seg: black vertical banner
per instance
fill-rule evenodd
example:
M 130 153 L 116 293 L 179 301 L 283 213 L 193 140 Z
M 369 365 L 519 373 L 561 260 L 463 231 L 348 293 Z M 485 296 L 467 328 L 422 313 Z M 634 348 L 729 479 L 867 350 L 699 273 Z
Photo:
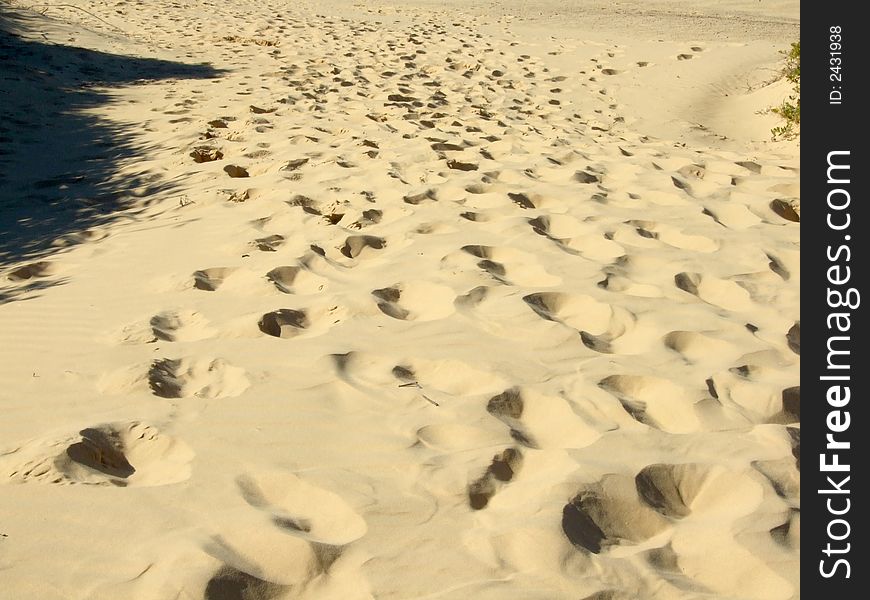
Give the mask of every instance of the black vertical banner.
M 866 598 L 870 570 L 866 564 L 864 510 L 866 503 L 869 426 L 862 376 L 866 334 L 864 299 L 868 266 L 868 230 L 870 214 L 867 209 L 866 181 L 870 174 L 866 149 L 867 117 L 861 113 L 870 110 L 863 56 L 867 33 L 861 2 L 803 3 L 801 16 L 802 80 L 801 100 L 808 113 L 801 125 L 802 271 L 802 327 L 804 334 L 801 380 L 806 398 L 801 423 L 803 447 L 801 585 L 806 597 L 826 596 L 841 599 Z

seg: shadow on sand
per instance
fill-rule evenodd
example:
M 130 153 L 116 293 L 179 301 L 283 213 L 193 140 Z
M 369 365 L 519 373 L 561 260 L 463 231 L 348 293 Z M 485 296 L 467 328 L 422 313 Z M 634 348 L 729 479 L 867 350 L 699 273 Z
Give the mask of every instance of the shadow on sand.
M 19 279 L 12 288 L 0 287 L 0 305 L 29 290 L 48 287 L 51 280 L 10 277 L 9 264 L 40 259 L 59 244 L 68 245 L 87 239 L 90 228 L 119 219 L 135 219 L 151 195 L 168 192 L 171 185 L 144 170 L 117 177 L 120 160 L 129 165 L 131 159 L 149 154 L 133 127 L 124 127 L 99 117 L 95 109 L 118 101 L 110 95 L 113 87 L 144 85 L 160 80 L 218 77 L 222 72 L 209 66 L 117 55 L 49 42 L 39 37 L 40 25 L 50 20 L 34 12 L 14 10 L 0 3 L 0 279 L 3 284 Z

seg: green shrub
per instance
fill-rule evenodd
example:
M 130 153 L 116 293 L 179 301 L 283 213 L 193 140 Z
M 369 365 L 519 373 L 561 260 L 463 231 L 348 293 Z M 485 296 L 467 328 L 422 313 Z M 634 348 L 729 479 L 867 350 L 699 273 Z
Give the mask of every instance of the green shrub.
M 793 93 L 778 107 L 772 109 L 774 113 L 778 114 L 784 119 L 785 123 L 770 130 L 775 138 L 792 138 L 799 134 L 800 116 L 800 41 L 791 44 L 791 50 L 782 52 L 785 56 L 785 64 L 782 73 L 787 80 L 793 84 Z

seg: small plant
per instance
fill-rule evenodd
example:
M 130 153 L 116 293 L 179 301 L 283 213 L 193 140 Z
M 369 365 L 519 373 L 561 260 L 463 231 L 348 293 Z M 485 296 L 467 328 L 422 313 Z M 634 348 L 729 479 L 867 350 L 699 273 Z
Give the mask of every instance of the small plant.
M 785 124 L 773 128 L 771 132 L 775 138 L 791 139 L 799 134 L 800 118 L 800 41 L 792 43 L 789 51 L 782 51 L 786 58 L 782 74 L 787 80 L 793 84 L 793 93 L 779 107 L 773 108 L 773 112 L 784 118 Z

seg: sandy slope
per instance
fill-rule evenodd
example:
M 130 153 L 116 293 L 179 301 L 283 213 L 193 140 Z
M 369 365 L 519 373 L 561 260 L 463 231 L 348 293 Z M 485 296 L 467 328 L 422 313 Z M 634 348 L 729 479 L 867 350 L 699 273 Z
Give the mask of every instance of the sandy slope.
M 5 213 L 20 220 L 7 236 L 0 294 L 0 566 L 4 593 L 16 598 L 245 598 L 790 599 L 799 597 L 799 223 L 799 170 L 796 144 L 766 141 L 773 117 L 758 113 L 788 93 L 773 77 L 779 51 L 797 31 L 797 3 L 654 3 L 642 14 L 631 4 L 515 4 L 411 2 L 400 7 L 374 2 L 75 2 L 110 23 L 65 7 L 39 14 L 3 8 L 6 58 L 6 80 L 2 193 Z M 52 101 L 28 108 L 34 88 Z M 51 229 L 34 242 L 35 221 Z

